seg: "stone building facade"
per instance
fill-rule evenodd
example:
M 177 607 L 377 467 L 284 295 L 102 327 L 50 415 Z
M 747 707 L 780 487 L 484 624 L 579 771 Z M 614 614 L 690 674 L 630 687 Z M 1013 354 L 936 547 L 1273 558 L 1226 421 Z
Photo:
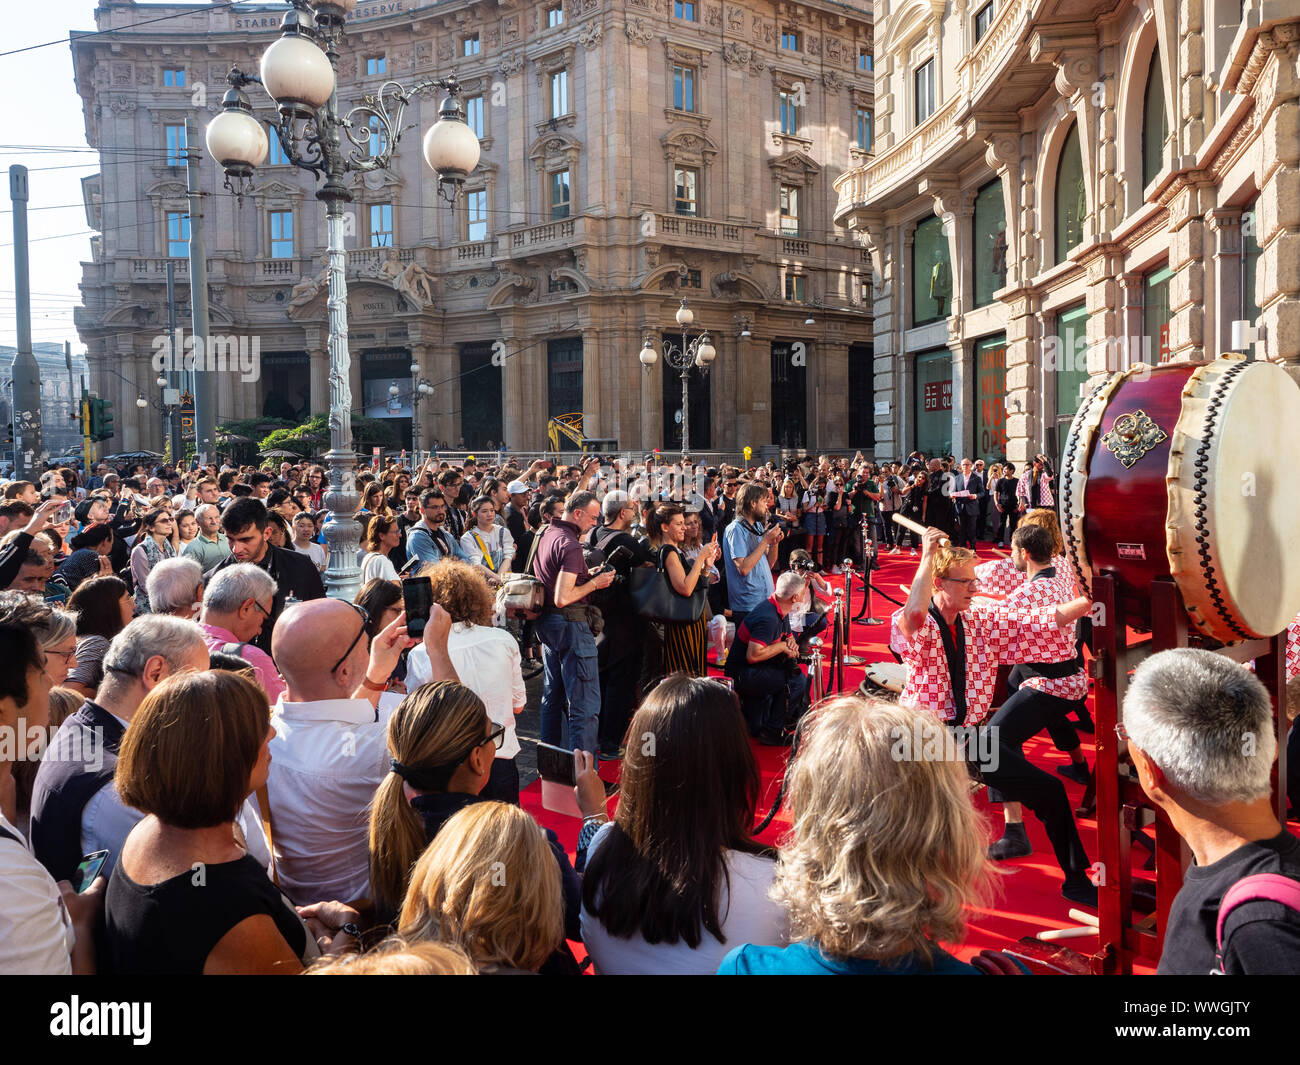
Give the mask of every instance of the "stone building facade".
M 420 136 L 437 118 L 438 96 L 414 102 L 391 171 L 354 175 L 348 243 L 349 321 L 354 402 L 368 414 L 392 415 L 410 441 L 413 360 L 436 391 L 418 410 L 419 439 L 543 448 L 550 416 L 582 411 L 586 436 L 616 439 L 622 448 L 675 447 L 681 382 L 659 362 L 647 373 L 636 358 L 646 336 L 672 338 L 679 299 L 687 298 L 718 352 L 709 377 L 692 381 L 691 445 L 701 449 L 783 444 L 827 449 L 870 444 L 873 361 L 869 295 L 871 261 L 857 241 L 833 223 L 834 178 L 871 152 L 873 26 L 869 10 L 827 0 L 792 3 L 761 0 L 380 0 L 360 3 L 352 17 L 338 80 L 343 111 L 390 79 L 406 84 L 455 73 L 483 154 L 453 209 L 438 200 L 436 177 L 421 160 Z M 202 128 L 219 107 L 230 65 L 255 72 L 286 8 L 151 7 L 101 0 L 95 36 L 73 36 L 72 48 L 89 143 L 101 149 L 102 173 L 87 184 L 87 207 L 99 236 L 84 271 L 78 329 L 89 350 L 92 387 L 118 404 L 120 435 L 108 448 L 160 447 L 161 427 L 132 417 L 137 394 L 157 391 L 150 359 L 167 320 L 164 280 L 168 260 L 175 262 L 181 326 L 189 324 L 185 175 L 175 130 L 194 115 Z M 218 385 L 218 422 L 275 414 L 297 420 L 328 409 L 324 211 L 311 176 L 271 155 L 240 205 L 204 150 L 201 167 L 212 333 L 257 340 L 259 380 L 224 373 Z M 273 117 L 271 102 L 252 86 L 258 117 Z
M 1040 449 L 1058 455 L 1089 377 L 1141 362 L 1211 359 L 1232 348 L 1232 322 L 1245 320 L 1263 328 L 1252 354 L 1300 371 L 1300 24 L 1295 5 L 1278 0 L 1179 0 L 1114 4 L 1079 0 L 876 0 L 878 145 L 874 158 L 839 177 L 836 222 L 861 236 L 874 262 L 877 452 L 903 454 L 913 447 L 1022 462 Z

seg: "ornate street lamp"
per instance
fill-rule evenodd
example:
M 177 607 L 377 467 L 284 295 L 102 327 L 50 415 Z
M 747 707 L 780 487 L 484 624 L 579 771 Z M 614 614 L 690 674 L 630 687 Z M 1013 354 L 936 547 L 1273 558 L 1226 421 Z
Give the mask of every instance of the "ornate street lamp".
M 316 195 L 326 206 L 327 221 L 330 414 L 329 489 L 322 499 L 331 516 L 324 529 L 331 553 L 325 579 L 328 595 L 351 600 L 359 587 L 359 524 L 352 518 L 358 506 L 351 428 L 350 354 L 348 347 L 344 205 L 352 199 L 345 180 L 348 173 L 388 168 L 404 130 L 405 109 L 415 98 L 445 91 L 437 120 L 423 137 L 423 157 L 439 177 L 438 196 L 453 205 L 463 182 L 479 163 L 479 140 L 466 123 L 458 100 L 459 86 L 454 77 L 425 81 L 408 89 L 391 80 L 344 115 L 339 114 L 336 76 L 346 20 L 357 0 L 290 0 L 280 38 L 263 52 L 259 77 L 231 68 L 222 111 L 207 125 L 207 150 L 226 172 L 225 186 L 239 197 L 251 189 L 252 171 L 264 161 L 269 147 L 267 132 L 256 118 L 244 87 L 260 83 L 277 106 L 279 118 L 270 125 L 287 161 L 324 179 Z M 379 144 L 371 147 L 372 119 L 378 126 Z
M 698 367 L 703 375 L 707 375 L 709 367 L 717 355 L 706 330 L 694 339 L 689 339 L 690 328 L 694 321 L 694 314 L 684 297 L 674 317 L 682 331 L 682 342 L 680 347 L 668 341 L 659 342 L 666 365 L 680 372 L 682 391 L 682 421 L 681 452 L 683 459 L 689 454 L 689 373 L 692 366 Z M 653 339 L 647 336 L 638 357 L 647 372 L 658 358 Z

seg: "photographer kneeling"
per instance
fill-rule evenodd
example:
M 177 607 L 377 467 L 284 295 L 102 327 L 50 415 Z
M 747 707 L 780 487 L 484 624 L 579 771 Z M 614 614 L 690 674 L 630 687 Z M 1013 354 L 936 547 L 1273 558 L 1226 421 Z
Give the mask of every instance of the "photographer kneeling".
M 734 643 L 727 659 L 726 672 L 733 680 L 741 702 L 741 708 L 752 735 L 763 745 L 779 746 L 787 744 L 785 729 L 799 717 L 807 707 L 808 681 L 799 664 L 799 647 L 789 625 L 789 615 L 806 589 L 806 579 L 798 573 L 788 571 L 777 580 L 775 594 L 754 608 L 738 626 Z

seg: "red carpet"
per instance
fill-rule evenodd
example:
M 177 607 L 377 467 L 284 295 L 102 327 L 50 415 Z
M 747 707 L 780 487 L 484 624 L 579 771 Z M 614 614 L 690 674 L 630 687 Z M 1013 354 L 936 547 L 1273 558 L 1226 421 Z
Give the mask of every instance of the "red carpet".
M 971 909 L 966 943 L 951 948 L 963 959 L 984 949 L 1001 949 L 1027 935 L 1077 924 L 1067 916 L 1072 905 L 1059 894 L 1063 876 L 1039 821 L 1026 810 L 1026 826 L 1035 851 L 1031 856 L 997 864 L 1001 872 L 997 897 L 988 909 Z M 872 613 L 885 624 L 870 626 L 852 622 L 851 652 L 872 661 L 895 661 L 887 648 L 891 615 L 898 607 L 873 594 Z M 538 781 L 522 792 L 522 806 L 542 824 L 553 829 L 572 857 L 579 827 L 577 820 L 552 813 L 542 808 Z M 788 751 L 753 744 L 762 777 L 762 792 L 758 820 L 765 816 L 776 796 Z M 910 583 L 917 561 L 904 554 L 881 556 L 882 568 L 873 574 L 873 584 L 901 602 L 905 597 L 898 587 Z M 1052 772 L 1069 761 L 1043 734 L 1026 743 L 1025 753 L 1035 764 Z M 1001 811 L 989 806 L 983 789 L 976 793 L 976 804 L 986 811 L 990 841 L 1002 835 Z M 791 822 L 784 807 L 758 839 L 765 843 L 776 844 Z M 1078 820 L 1083 846 L 1094 861 L 1097 855 L 1096 819 Z M 1070 940 L 1065 945 L 1087 956 L 1099 949 L 1096 935 Z M 845 689 L 855 692 L 864 675 L 862 666 L 845 666 Z M 1073 809 L 1082 800 L 1083 786 L 1061 777 Z M 1136 878 L 1152 879 L 1154 874 L 1140 871 L 1147 852 L 1134 846 Z M 1080 732 L 1081 746 L 1090 766 L 1094 759 L 1093 736 Z M 601 775 L 616 780 L 620 763 L 604 763 Z M 851 611 L 856 614 L 861 603 L 860 592 L 855 590 Z M 985 546 L 979 553 L 982 560 L 999 556 Z M 830 579 L 842 587 L 842 577 Z

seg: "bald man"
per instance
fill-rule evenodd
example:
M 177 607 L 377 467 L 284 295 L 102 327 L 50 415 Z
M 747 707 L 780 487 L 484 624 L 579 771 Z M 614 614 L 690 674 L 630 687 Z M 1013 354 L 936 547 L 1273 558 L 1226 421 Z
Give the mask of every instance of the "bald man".
M 370 640 L 367 620 L 359 607 L 341 600 L 317 599 L 287 608 L 274 625 L 271 654 L 287 686 L 273 712 L 272 766 L 268 782 L 277 870 L 282 891 L 299 906 L 323 899 L 353 901 L 369 897 L 368 808 L 390 765 L 386 745 L 387 720 L 393 706 L 378 706 L 403 651 L 419 642 L 408 636 L 404 613 Z M 459 681 L 446 649 L 451 617 L 435 604 L 424 632 L 424 645 L 430 656 L 434 680 Z

